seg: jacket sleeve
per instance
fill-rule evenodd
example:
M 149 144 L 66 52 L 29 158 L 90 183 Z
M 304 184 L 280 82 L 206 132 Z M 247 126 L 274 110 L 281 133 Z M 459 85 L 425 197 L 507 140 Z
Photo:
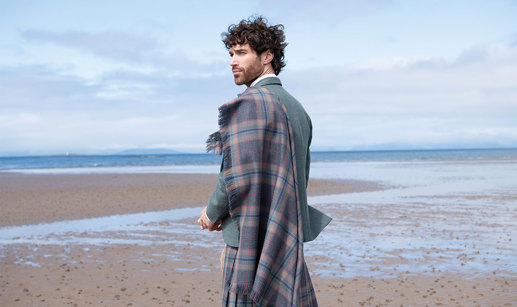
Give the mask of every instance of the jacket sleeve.
M 224 218 L 229 215 L 229 206 L 228 197 L 222 171 L 219 173 L 217 185 L 208 202 L 206 213 L 207 217 L 212 223 L 216 223 Z

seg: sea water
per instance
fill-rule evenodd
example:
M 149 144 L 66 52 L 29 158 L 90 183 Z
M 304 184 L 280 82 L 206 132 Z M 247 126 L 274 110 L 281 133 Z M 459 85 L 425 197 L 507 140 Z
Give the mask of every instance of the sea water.
M 334 219 L 316 240 L 305 245 L 305 252 L 313 272 L 341 277 L 364 276 L 392 276 L 398 274 L 427 274 L 458 273 L 470 276 L 517 276 L 517 149 L 497 149 L 493 150 L 355 152 L 312 153 L 311 179 L 357 180 L 378 182 L 385 186 L 383 190 L 309 197 L 309 203 L 330 215 Z M 201 244 L 222 245 L 220 234 L 197 231 L 198 227 L 194 222 L 202 206 L 189 210 L 182 209 L 41 224 L 0 228 L 0 259 L 3 250 L 17 244 L 60 245 L 96 245 L 131 244 L 138 245 L 189 244 L 196 241 Z M 219 161 L 217 157 L 201 155 L 189 164 L 186 157 L 121 157 L 118 163 L 114 157 L 94 156 L 83 157 L 82 163 L 64 163 L 71 157 L 44 157 L 2 158 L 3 172 L 41 173 L 89 173 L 94 172 L 155 173 L 217 173 Z M 189 255 L 178 255 L 173 256 L 181 260 Z M 27 265 L 39 265 L 29 261 Z
M 158 154 L 154 155 L 67 155 L 45 156 L 0 157 L 0 172 L 47 173 L 136 173 L 149 172 L 153 173 L 160 172 L 210 172 L 217 171 L 221 161 L 221 156 L 210 154 Z M 379 151 L 345 151 L 311 152 L 311 162 L 331 162 L 410 161 L 479 161 L 496 160 L 500 161 L 517 160 L 517 149 L 449 149 L 445 150 L 401 150 Z

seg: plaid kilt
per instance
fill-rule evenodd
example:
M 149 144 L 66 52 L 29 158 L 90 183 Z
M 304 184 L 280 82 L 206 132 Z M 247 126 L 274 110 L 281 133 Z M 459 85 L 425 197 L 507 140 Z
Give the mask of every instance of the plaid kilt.
M 223 283 L 223 289 L 225 289 L 225 284 L 232 278 L 233 268 L 237 254 L 238 248 L 236 248 L 226 245 L 221 256 L 225 257 L 222 259 Z M 240 307 L 257 306 L 247 295 L 241 295 L 231 291 L 225 291 L 223 295 L 222 305 L 223 307 L 232 306 Z M 315 293 L 311 283 L 305 283 L 303 293 L 305 293 L 302 297 L 301 306 L 317 307 L 318 305 Z M 310 280 L 309 272 L 305 266 L 304 275 L 307 276 L 300 279 L 304 280 Z M 273 305 L 267 304 L 266 306 L 277 307 L 288 306 L 290 305 Z
M 226 292 L 223 298 L 223 306 L 232 307 L 252 307 L 257 306 L 245 295 L 239 295 L 235 294 L 232 292 Z
M 220 130 L 209 137 L 207 149 L 223 155 L 223 173 L 229 199 L 230 215 L 238 224 L 240 235 L 238 248 L 226 247 L 223 275 L 223 292 L 226 292 L 223 307 L 229 303 L 240 304 L 251 300 L 258 306 L 318 306 L 303 254 L 303 233 L 300 206 L 297 194 L 296 167 L 293 136 L 285 108 L 273 92 L 263 87 L 250 87 L 238 98 L 220 107 Z
M 240 295 L 230 291 L 226 291 L 223 295 L 223 299 L 222 304 L 223 307 L 251 307 L 256 306 L 250 298 L 246 295 Z M 226 245 L 224 252 L 224 256 L 223 265 L 223 290 L 224 288 L 224 281 L 230 278 L 231 274 L 233 270 L 233 266 L 237 252 L 237 248 Z

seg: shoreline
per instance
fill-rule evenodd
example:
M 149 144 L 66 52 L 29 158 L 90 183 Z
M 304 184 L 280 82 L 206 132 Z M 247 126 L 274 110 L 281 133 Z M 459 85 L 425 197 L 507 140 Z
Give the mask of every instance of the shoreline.
M 200 230 L 191 211 L 203 207 L 216 184 L 217 174 L 82 174 L 52 175 L 0 174 L 0 227 L 18 226 L 33 229 L 19 237 L 7 235 L 0 243 L 0 306 L 59 306 L 66 305 L 91 306 L 219 306 L 221 299 L 221 276 L 218 256 L 224 244 L 220 233 Z M 511 306 L 517 302 L 517 279 L 513 256 L 514 208 L 516 197 L 513 189 L 462 193 L 458 186 L 440 182 L 429 188 L 427 180 L 414 187 L 386 186 L 379 182 L 396 183 L 385 178 L 395 177 L 401 182 L 411 181 L 394 172 L 403 170 L 415 174 L 415 169 L 399 168 L 388 172 L 347 168 L 346 175 L 352 178 L 380 178 L 385 180 L 377 182 L 365 180 L 309 180 L 310 203 L 334 218 L 318 239 L 304 246 L 305 256 L 320 306 Z M 79 227 L 55 231 L 46 225 L 33 225 L 44 222 L 73 224 L 94 223 L 86 228 Z M 163 216 L 148 219 L 139 217 L 148 214 L 164 214 L 167 209 L 174 218 Z M 79 219 L 101 218 L 104 224 Z M 123 221 L 114 220 L 112 214 L 122 214 Z M 139 216 L 128 222 L 127 218 L 133 214 Z M 190 213 L 181 217 L 182 209 Z M 491 186 L 501 186 L 497 180 Z
M 168 210 L 189 207 L 200 207 L 206 204 L 217 183 L 217 175 L 213 174 L 60 174 L 41 175 L 25 174 L 8 175 L 0 174 L 0 198 L 2 202 L 0 209 L 0 227 L 25 225 L 114 215 L 121 214 Z M 383 186 L 374 182 L 354 180 L 328 180 L 310 179 L 308 191 L 309 196 L 382 190 Z

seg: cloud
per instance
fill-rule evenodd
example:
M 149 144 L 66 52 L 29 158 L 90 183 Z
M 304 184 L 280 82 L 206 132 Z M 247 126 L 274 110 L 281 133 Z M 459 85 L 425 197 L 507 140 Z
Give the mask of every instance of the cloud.
M 90 33 L 79 31 L 74 31 L 59 33 L 41 30 L 30 29 L 21 31 L 21 36 L 29 40 L 45 43 L 50 43 L 78 49 L 90 52 L 96 55 L 121 60 L 133 62 L 138 62 L 143 60 L 144 54 L 155 52 L 163 46 L 156 40 L 147 35 L 120 31 L 105 31 L 94 33 Z
M 12 112 L 4 111 L 0 117 L 0 140 L 2 144 L 2 155 L 6 151 L 24 151 L 40 154 L 61 153 L 66 151 L 80 153 L 91 153 L 132 148 L 152 148 L 159 144 L 167 143 L 171 149 L 200 152 L 204 150 L 206 137 L 217 128 L 217 117 L 216 113 L 211 116 L 201 113 L 193 113 L 193 109 L 177 111 L 173 109 L 149 110 L 142 106 L 142 115 L 138 115 L 138 110 L 134 110 L 130 113 L 118 114 L 112 110 L 105 110 L 75 111 L 68 109 L 38 110 L 23 113 L 16 111 Z
M 390 57 L 370 59 L 354 67 L 322 67 L 303 70 L 286 69 L 280 76 L 286 89 L 302 102 L 312 118 L 314 129 L 313 150 L 332 149 L 428 148 L 452 147 L 517 146 L 517 84 L 517 46 L 508 45 L 475 46 L 453 59 L 430 57 Z M 217 107 L 245 89 L 236 87 L 229 72 L 226 76 L 210 75 L 200 77 L 164 74 L 159 71 L 143 72 L 119 69 L 102 75 L 94 81 L 68 75 L 45 66 L 0 67 L 0 140 L 4 151 L 28 151 L 32 153 L 80 152 L 93 153 L 105 150 L 119 151 L 126 148 L 166 147 L 183 151 L 203 152 L 205 136 L 217 129 Z
M 29 108 L 37 106 L 46 106 L 50 107 L 55 104 L 63 103 L 66 105 L 74 104 L 74 102 L 83 102 L 98 90 L 96 85 L 88 85 L 80 78 L 59 74 L 58 72 L 43 66 L 18 66 L 14 67 L 0 67 L 0 94 L 2 98 L 0 101 L 0 107 L 4 107 Z
M 0 68 L 0 94 L 3 98 L 0 102 L 0 140 L 3 150 L 0 154 L 7 152 L 27 151 L 35 154 L 63 152 L 79 152 L 90 153 L 101 150 L 116 150 L 135 147 L 147 147 L 163 143 L 171 144 L 168 148 L 186 151 L 202 152 L 207 135 L 217 129 L 217 107 L 235 96 L 238 90 L 232 83 L 230 75 L 226 79 L 218 77 L 192 78 L 181 76 L 169 76 L 158 73 L 140 73 L 132 71 L 118 71 L 105 75 L 94 82 L 76 77 L 64 75 L 57 71 L 40 66 L 19 66 L 12 68 Z
M 37 43 L 51 44 L 80 51 L 87 53 L 116 62 L 129 64 L 138 67 L 149 66 L 171 75 L 176 75 L 180 74 L 192 76 L 204 76 L 212 74 L 219 74 L 223 71 L 228 71 L 228 67 L 227 63 L 218 61 L 210 63 L 202 63 L 202 59 L 196 60 L 191 59 L 184 54 L 177 46 L 172 46 L 159 40 L 148 33 L 109 30 L 98 32 L 72 31 L 62 32 L 56 32 L 34 29 L 20 31 L 20 35 L 25 39 Z
M 508 146 L 517 146 L 517 83 L 517 47 L 509 45 L 489 45 L 469 49 L 454 59 L 401 57 L 372 59 L 353 68 L 329 67 L 307 70 L 303 72 L 285 70 L 284 81 L 290 91 L 303 102 L 312 118 L 315 129 L 314 146 L 321 148 L 340 148 L 349 149 L 369 147 L 386 147 L 390 144 L 425 147 L 456 146 L 491 144 L 504 144 Z

